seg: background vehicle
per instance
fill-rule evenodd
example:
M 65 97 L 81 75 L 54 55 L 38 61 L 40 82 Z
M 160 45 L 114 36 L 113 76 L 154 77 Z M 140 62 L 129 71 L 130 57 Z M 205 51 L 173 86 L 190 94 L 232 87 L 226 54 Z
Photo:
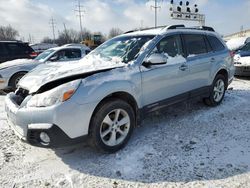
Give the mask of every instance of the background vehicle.
M 250 76 L 250 42 L 248 43 L 247 43 L 243 46 L 237 50 L 236 50 L 234 59 L 235 63 L 236 70 L 235 73 L 236 76 Z
M 0 41 L 0 63 L 12 60 L 24 58 L 29 59 L 35 58 L 37 55 L 37 53 L 26 43 L 21 42 L 17 41 Z
M 239 38 L 234 38 L 226 42 L 227 46 L 229 49 L 229 50 L 234 51 L 238 50 L 239 49 L 247 43 L 249 43 L 250 41 L 250 37 L 237 37 Z
M 208 106 L 217 106 L 222 102 L 226 89 L 233 79 L 234 71 L 233 59 L 227 47 L 217 34 L 207 27 L 197 28 L 185 28 L 185 26 L 171 26 L 167 27 L 142 31 L 135 31 L 114 38 L 106 42 L 73 66 L 64 67 L 60 66 L 48 69 L 36 68 L 20 80 L 18 91 L 8 94 L 6 98 L 6 109 L 10 123 L 18 135 L 33 145 L 44 147 L 54 147 L 83 141 L 84 138 L 88 138 L 92 146 L 102 151 L 109 152 L 114 152 L 124 147 L 132 134 L 134 127 L 145 115 L 175 103 L 198 97 L 202 98 Z
M 62 47 L 58 47 L 47 50 L 42 53 L 33 60 L 26 59 L 22 59 L 6 62 L 0 65 L 0 89 L 16 89 L 17 85 L 17 84 L 22 77 L 28 72 L 37 66 L 41 64 L 55 62 L 63 63 L 71 61 L 76 61 L 82 58 L 86 55 L 86 48 L 82 49 L 81 47 L 74 46 L 70 46 L 66 47 L 64 46 Z
M 80 44 L 76 43 L 71 43 L 73 44 L 68 44 L 64 45 L 65 47 L 76 46 L 80 47 L 82 50 L 86 50 L 85 51 L 86 56 L 89 52 L 90 54 L 91 49 L 87 46 L 84 44 L 82 44 L 78 43 Z
M 58 45 L 56 44 L 40 43 L 36 44 L 31 44 L 30 46 L 33 50 L 39 54 L 46 50 L 49 50 L 47 49 L 58 47 Z
M 90 49 L 94 49 L 100 45 L 102 44 L 101 37 L 102 36 L 97 34 L 95 35 L 91 35 L 91 37 L 84 40 L 83 43 L 84 44 L 90 48 Z

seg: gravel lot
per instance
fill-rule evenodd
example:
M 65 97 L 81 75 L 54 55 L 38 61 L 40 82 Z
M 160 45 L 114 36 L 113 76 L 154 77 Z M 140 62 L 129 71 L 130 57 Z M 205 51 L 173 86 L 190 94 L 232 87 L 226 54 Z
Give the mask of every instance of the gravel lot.
M 205 107 L 201 102 L 191 102 L 180 104 L 170 107 L 164 112 L 155 114 L 145 119 L 141 126 L 136 129 L 127 147 L 118 153 L 109 155 L 98 153 L 85 145 L 53 150 L 33 147 L 21 142 L 12 132 L 7 125 L 4 109 L 4 96 L 0 96 L 0 187 L 95 187 L 210 187 L 226 187 L 230 188 L 239 187 L 250 187 L 250 80 L 244 79 L 235 79 L 225 97 L 224 101 L 221 106 L 214 108 Z

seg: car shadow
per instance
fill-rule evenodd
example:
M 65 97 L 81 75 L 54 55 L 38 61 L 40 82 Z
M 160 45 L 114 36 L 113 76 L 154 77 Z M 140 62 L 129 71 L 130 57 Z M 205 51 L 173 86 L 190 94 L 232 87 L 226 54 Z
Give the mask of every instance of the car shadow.
M 72 169 L 76 170 L 80 173 L 101 177 L 146 183 L 171 182 L 188 182 L 198 180 L 213 180 L 222 179 L 233 176 L 250 172 L 250 148 L 249 144 L 250 126 L 247 116 L 243 116 L 239 113 L 245 113 L 246 101 L 239 91 L 237 94 L 232 95 L 233 91 L 228 91 L 225 98 L 221 106 L 214 108 L 207 107 L 200 101 L 195 101 L 177 104 L 168 108 L 163 112 L 158 112 L 149 116 L 143 121 L 142 125 L 136 128 L 132 137 L 127 146 L 123 149 L 114 154 L 105 154 L 95 151 L 86 144 L 77 146 L 54 150 L 57 156 Z

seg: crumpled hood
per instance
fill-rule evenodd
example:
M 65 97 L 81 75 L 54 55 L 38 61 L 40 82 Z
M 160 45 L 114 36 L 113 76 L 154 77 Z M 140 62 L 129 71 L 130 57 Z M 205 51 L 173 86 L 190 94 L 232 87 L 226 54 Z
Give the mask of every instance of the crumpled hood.
M 1 64 L 0 65 L 0 70 L 3 69 L 12 67 L 17 66 L 24 65 L 28 64 L 26 65 L 33 63 L 31 64 L 35 63 L 39 63 L 40 62 L 35 60 L 29 59 L 18 59 L 16 60 L 8 61 Z
M 90 55 L 78 61 L 70 62 L 66 62 L 48 63 L 42 64 L 38 66 L 30 72 L 23 77 L 20 81 L 18 85 L 19 86 L 24 89 L 29 90 L 29 93 L 33 93 L 37 92 L 40 88 L 46 84 L 59 80 L 67 78 L 75 77 L 76 75 L 83 76 L 88 73 L 92 73 L 99 72 L 102 70 L 125 66 L 126 64 L 120 62 L 114 61 L 106 61 L 99 57 L 94 57 Z

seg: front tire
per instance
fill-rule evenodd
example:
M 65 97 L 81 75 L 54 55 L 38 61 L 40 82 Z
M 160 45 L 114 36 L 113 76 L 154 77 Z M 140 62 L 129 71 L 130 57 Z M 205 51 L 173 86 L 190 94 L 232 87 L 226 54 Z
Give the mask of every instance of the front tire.
M 90 142 L 92 146 L 98 150 L 109 153 L 113 153 L 123 148 L 127 143 L 130 138 L 132 133 L 135 126 L 135 114 L 133 108 L 129 104 L 122 100 L 118 99 L 112 99 L 103 103 L 98 107 L 93 116 L 90 126 Z
M 224 98 L 226 89 L 227 89 L 226 78 L 222 75 L 220 74 L 216 76 L 211 89 L 209 97 L 204 99 L 204 103 L 209 106 L 213 106 L 213 107 L 217 106 L 221 103 Z

